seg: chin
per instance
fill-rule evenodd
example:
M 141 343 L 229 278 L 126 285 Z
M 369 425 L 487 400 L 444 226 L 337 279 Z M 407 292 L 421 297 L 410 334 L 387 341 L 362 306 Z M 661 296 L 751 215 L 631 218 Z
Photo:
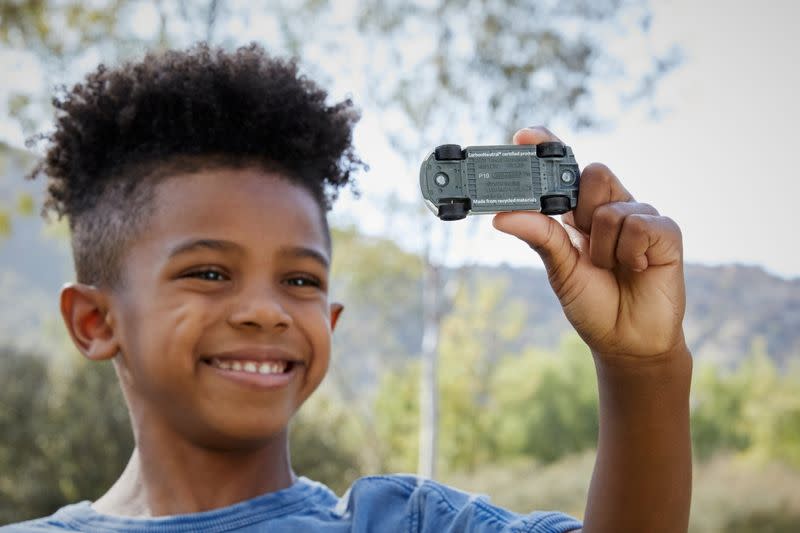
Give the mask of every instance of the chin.
M 267 446 L 284 446 L 287 440 L 289 417 L 282 413 L 277 415 L 273 413 L 267 414 L 262 412 L 257 415 L 246 416 L 242 413 L 235 419 L 220 420 L 218 416 L 211 419 L 190 421 L 190 426 L 182 429 L 188 440 L 198 446 L 215 450 L 238 451 L 253 450 Z

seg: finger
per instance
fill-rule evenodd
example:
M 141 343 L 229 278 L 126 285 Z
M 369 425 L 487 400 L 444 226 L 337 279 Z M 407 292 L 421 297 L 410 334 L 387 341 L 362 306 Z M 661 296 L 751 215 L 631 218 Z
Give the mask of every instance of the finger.
M 513 136 L 512 140 L 514 144 L 539 144 L 545 142 L 562 142 L 558 137 L 545 127 L 541 126 L 532 126 L 518 130 Z
M 644 214 L 631 214 L 625 218 L 620 234 L 616 253 L 617 261 L 635 271 L 642 271 L 650 267 L 680 263 L 682 259 L 682 237 L 680 229 L 674 221 L 667 217 Z
M 516 211 L 497 214 L 493 220 L 494 227 L 501 231 L 515 236 L 524 241 L 539 254 L 542 259 L 552 285 L 557 293 L 575 269 L 579 258 L 579 252 L 572 244 L 570 238 L 565 229 L 554 218 L 535 212 Z
M 592 220 L 589 244 L 590 258 L 593 264 L 601 268 L 610 269 L 616 267 L 618 242 L 624 222 L 628 216 L 635 214 L 659 215 L 658 211 L 648 204 L 632 202 L 614 202 L 601 205 L 595 209 Z
M 577 226 L 574 219 L 574 211 L 569 211 L 561 215 L 561 220 L 563 224 L 573 227 L 577 230 Z
M 574 211 L 574 219 L 576 227 L 587 234 L 591 234 L 591 228 L 594 212 L 599 206 L 612 202 L 626 202 L 633 201 L 633 197 L 609 168 L 600 163 L 593 163 L 585 167 L 581 174 L 577 206 Z
M 563 226 L 569 237 L 574 248 L 575 247 L 581 256 L 589 254 L 589 241 L 588 237 L 573 226 L 564 222 Z

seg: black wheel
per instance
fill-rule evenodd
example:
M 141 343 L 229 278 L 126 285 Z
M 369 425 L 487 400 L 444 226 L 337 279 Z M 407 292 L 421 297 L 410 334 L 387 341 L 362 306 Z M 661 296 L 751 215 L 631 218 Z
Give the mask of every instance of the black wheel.
M 566 154 L 565 146 L 559 142 L 546 142 L 536 145 L 536 153 L 537 157 L 545 158 L 548 157 L 564 157 Z
M 434 154 L 436 160 L 460 160 L 464 158 L 460 145 L 454 144 L 447 144 L 436 147 Z
M 556 196 L 546 196 L 541 198 L 541 203 L 542 207 L 541 212 L 547 215 L 557 215 L 565 213 L 571 210 L 571 205 L 569 197 L 560 195 Z
M 439 204 L 438 217 L 444 221 L 452 221 L 465 219 L 469 211 L 468 201 L 460 200 L 452 200 L 447 203 Z

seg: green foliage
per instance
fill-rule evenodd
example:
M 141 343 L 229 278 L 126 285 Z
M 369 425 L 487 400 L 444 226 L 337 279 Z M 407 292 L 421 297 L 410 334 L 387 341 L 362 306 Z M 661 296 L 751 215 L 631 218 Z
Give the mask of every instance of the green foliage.
M 53 466 L 52 474 L 58 485 L 66 503 L 82 499 L 96 499 L 106 491 L 121 473 L 131 454 L 134 444 L 127 409 L 111 362 L 93 363 L 81 361 L 72 368 L 67 382 L 51 400 L 49 425 L 58 431 L 56 435 L 48 435 L 43 446 Z M 84 418 L 89 423 L 79 424 L 75 422 Z
M 46 429 L 48 381 L 46 360 L 27 354 L 22 354 L 7 348 L 1 348 L 0 356 L 0 433 L 3 437 L 0 443 L 0 523 L 35 515 L 37 510 L 43 508 L 52 509 L 51 505 L 56 498 L 54 486 L 47 486 L 50 474 L 49 465 L 43 459 L 41 431 Z
M 419 256 L 401 249 L 389 240 L 364 237 L 353 227 L 332 229 L 333 261 L 331 277 L 331 298 L 346 305 L 334 336 L 334 371 L 331 376 L 348 400 L 364 400 L 365 393 L 377 383 L 385 365 L 418 351 L 422 326 L 420 279 L 422 262 Z M 347 346 L 347 352 L 339 355 L 338 346 Z
M 6 237 L 11 234 L 12 225 L 11 218 L 9 214 L 6 210 L 0 210 L 0 237 Z
M 743 414 L 743 404 L 747 401 L 746 392 L 746 383 L 742 381 L 743 375 L 721 376 L 717 367 L 706 366 L 695 370 L 695 374 L 692 394 L 694 406 L 691 413 L 691 421 L 693 448 L 695 455 L 702 460 L 710 458 L 713 453 L 720 449 L 724 449 L 740 451 L 746 449 L 751 444 L 748 429 L 744 425 Z
M 772 511 L 758 511 L 744 517 L 732 519 L 726 525 L 724 529 L 726 533 L 796 533 L 800 530 L 800 513 L 796 512 L 792 512 L 786 509 L 779 509 Z
M 439 358 L 439 458 L 444 472 L 471 471 L 484 464 L 530 456 L 545 462 L 553 461 L 570 453 L 590 449 L 597 443 L 597 386 L 591 354 L 577 336 L 566 337 L 558 354 L 529 349 L 520 355 L 499 353 L 501 349 L 525 327 L 526 317 L 521 302 L 506 301 L 507 281 L 483 279 L 458 293 L 451 312 L 442 324 Z M 388 373 L 382 381 L 376 406 L 380 428 L 381 441 L 387 449 L 385 466 L 392 471 L 413 469 L 416 465 L 419 398 L 419 366 L 416 361 L 402 370 Z
M 376 402 L 377 430 L 382 449 L 381 453 L 383 461 L 382 470 L 393 472 L 414 472 L 417 466 L 419 449 L 418 445 L 420 392 L 419 387 L 420 366 L 417 360 L 401 369 L 385 373 L 382 378 Z
M 502 354 L 497 352 L 503 344 L 517 335 L 525 321 L 523 308 L 516 302 L 505 302 L 503 298 L 508 282 L 502 279 L 491 281 L 484 280 L 471 287 L 463 286 L 456 296 L 452 310 L 441 325 L 439 389 L 440 398 L 440 457 L 445 469 L 471 469 L 495 455 L 496 441 L 492 427 L 496 416 L 504 408 L 494 404 L 490 387 L 492 377 Z
M 754 460 L 781 460 L 800 468 L 800 398 L 797 393 L 800 388 L 800 366 L 795 366 L 780 374 L 774 362 L 766 353 L 763 342 L 754 344 L 751 355 L 736 370 L 725 372 L 717 367 L 707 366 L 696 369 L 692 395 L 692 432 L 694 452 L 703 461 L 719 450 L 737 451 L 745 454 Z
M 46 56 L 60 56 L 80 53 L 88 45 L 113 38 L 120 20 L 118 15 L 121 9 L 131 2 L 124 0 L 107 0 L 90 4 L 73 0 L 56 2 L 44 0 L 12 0 L 0 3 L 0 42 L 22 48 L 32 49 Z
M 26 193 L 22 193 L 18 195 L 16 209 L 18 213 L 24 216 L 28 216 L 32 215 L 34 211 L 35 203 L 32 195 Z
M 317 392 L 302 408 L 292 423 L 290 434 L 292 464 L 296 473 L 324 483 L 341 495 L 357 477 L 365 474 L 360 448 L 364 445 L 364 434 L 356 419 L 344 405 L 322 392 Z
M 497 411 L 496 434 L 500 443 L 498 447 L 502 456 L 524 455 L 533 457 L 545 462 L 551 462 L 569 454 L 592 448 L 596 445 L 598 429 L 598 402 L 596 378 L 592 356 L 587 347 L 576 336 L 566 337 L 558 354 L 549 354 L 534 350 L 528 350 L 519 358 L 507 358 L 495 384 L 495 389 L 502 394 Z
M 353 227 L 332 229 L 332 237 L 334 244 L 332 275 L 344 290 L 353 289 L 347 294 L 354 303 L 367 303 L 380 304 L 381 300 L 386 302 L 386 313 L 391 312 L 409 301 L 409 289 L 416 287 L 422 271 L 422 263 L 419 256 L 402 250 L 394 243 L 385 239 L 370 239 L 361 234 Z
M 62 505 L 84 499 L 95 499 L 107 489 L 121 472 L 131 453 L 133 442 L 126 409 L 111 364 L 77 364 L 61 384 L 54 380 L 50 368 L 42 358 L 4 348 L 0 353 L 0 432 L 3 436 L 0 451 L 0 523 L 49 514 Z

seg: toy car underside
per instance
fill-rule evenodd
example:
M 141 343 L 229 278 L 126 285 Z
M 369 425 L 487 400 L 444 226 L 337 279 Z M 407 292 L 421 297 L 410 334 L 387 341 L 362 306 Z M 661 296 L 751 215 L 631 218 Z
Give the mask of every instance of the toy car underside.
M 420 185 L 422 194 L 429 208 L 442 220 L 459 220 L 470 214 L 494 213 L 502 211 L 533 210 L 552 215 L 564 213 L 574 208 L 577 204 L 580 170 L 570 147 L 556 141 L 534 145 L 469 146 L 463 149 L 458 145 L 440 145 L 422 163 L 420 174 Z

